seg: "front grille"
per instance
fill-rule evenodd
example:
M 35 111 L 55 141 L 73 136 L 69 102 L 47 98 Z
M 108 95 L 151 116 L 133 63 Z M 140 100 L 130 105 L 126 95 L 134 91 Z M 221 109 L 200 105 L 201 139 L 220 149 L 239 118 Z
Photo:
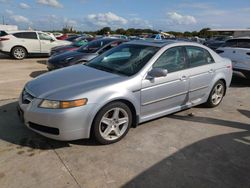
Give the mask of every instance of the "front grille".
M 49 127 L 42 125 L 37 124 L 30 122 L 29 121 L 29 126 L 33 129 L 46 133 L 52 134 L 55 135 L 59 135 L 59 129 L 57 128 Z
M 22 93 L 22 103 L 25 104 L 29 104 L 31 101 L 32 103 L 32 101 L 35 97 L 29 92 L 25 89 L 24 89 Z

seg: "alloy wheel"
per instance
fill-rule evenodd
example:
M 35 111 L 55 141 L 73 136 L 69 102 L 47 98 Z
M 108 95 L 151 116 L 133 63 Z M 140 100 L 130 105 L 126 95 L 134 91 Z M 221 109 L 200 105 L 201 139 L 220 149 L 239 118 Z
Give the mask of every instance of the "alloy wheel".
M 106 140 L 112 141 L 117 139 L 124 135 L 129 125 L 129 116 L 127 112 L 123 109 L 118 107 L 111 109 L 104 114 L 100 122 L 99 127 L 99 131 L 101 136 Z

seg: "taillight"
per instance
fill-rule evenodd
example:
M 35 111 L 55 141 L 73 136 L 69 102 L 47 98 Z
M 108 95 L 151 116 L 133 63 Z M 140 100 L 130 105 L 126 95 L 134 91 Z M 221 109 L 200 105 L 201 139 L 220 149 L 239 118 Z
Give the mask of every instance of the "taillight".
M 225 52 L 222 50 L 217 50 L 215 51 L 219 54 Z
M 246 54 L 250 56 L 250 52 L 246 53 Z
M 4 41 L 9 40 L 9 38 L 0 38 L 0 41 Z

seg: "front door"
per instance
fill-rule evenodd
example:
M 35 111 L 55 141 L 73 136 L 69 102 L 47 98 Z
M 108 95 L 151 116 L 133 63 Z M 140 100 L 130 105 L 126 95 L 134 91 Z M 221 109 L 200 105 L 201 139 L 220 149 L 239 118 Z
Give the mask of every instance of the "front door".
M 189 81 L 186 68 L 187 66 L 184 54 L 184 47 L 174 47 L 165 51 L 158 59 L 154 64 L 152 68 L 161 68 L 165 69 L 169 72 L 166 77 L 162 77 L 151 79 L 144 78 L 142 82 L 141 99 L 141 120 L 144 121 L 154 118 L 176 111 L 181 110 L 183 106 L 187 103 L 188 99 L 187 98 L 189 83 Z
M 53 41 L 54 42 L 52 39 L 52 37 L 45 33 L 38 33 L 40 41 L 41 49 L 41 53 L 50 53 L 52 47 L 54 47 Z

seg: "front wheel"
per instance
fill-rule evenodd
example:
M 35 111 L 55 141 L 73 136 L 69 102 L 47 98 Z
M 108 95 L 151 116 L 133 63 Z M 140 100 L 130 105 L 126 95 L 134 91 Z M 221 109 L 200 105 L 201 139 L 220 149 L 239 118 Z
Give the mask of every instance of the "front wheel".
M 27 52 L 25 48 L 21 47 L 14 47 L 11 52 L 12 56 L 16 59 L 20 60 L 24 59 L 27 55 Z
M 206 103 L 205 103 L 207 107 L 213 108 L 214 107 L 218 106 L 221 102 L 224 96 L 226 89 L 226 87 L 223 81 L 219 80 L 214 86 L 212 90 Z
M 130 128 L 132 123 L 132 115 L 131 111 L 127 105 L 121 102 L 115 102 L 107 105 L 99 111 L 94 120 L 93 125 L 93 134 L 95 139 L 101 144 L 111 144 L 116 142 L 120 140 L 126 135 Z

